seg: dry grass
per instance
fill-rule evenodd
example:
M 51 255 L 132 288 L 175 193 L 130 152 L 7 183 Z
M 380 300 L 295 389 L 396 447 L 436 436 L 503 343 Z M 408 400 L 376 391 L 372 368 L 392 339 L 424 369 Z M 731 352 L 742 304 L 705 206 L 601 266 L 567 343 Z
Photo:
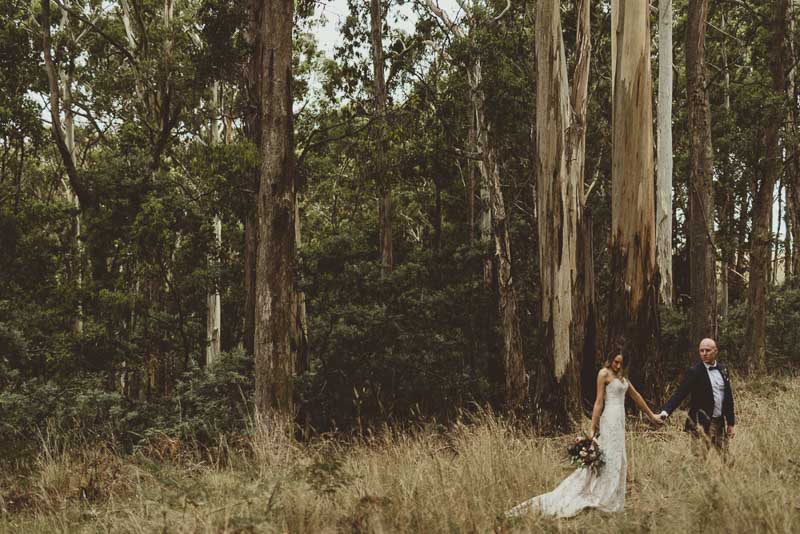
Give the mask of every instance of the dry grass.
M 738 410 L 741 423 L 730 449 L 734 464 L 726 467 L 715 454 L 703 462 L 692 455 L 689 440 L 679 429 L 679 417 L 674 417 L 670 427 L 656 432 L 629 420 L 628 449 L 628 492 L 625 513 L 609 515 L 590 510 L 569 521 L 530 517 L 510 523 L 501 519 L 503 511 L 529 496 L 549 490 L 570 471 L 562 455 L 569 436 L 547 439 L 515 430 L 496 418 L 485 416 L 473 424 L 455 426 L 446 433 L 420 432 L 413 435 L 387 431 L 357 444 L 324 440 L 304 447 L 286 439 L 281 424 L 255 423 L 252 435 L 203 454 L 166 438 L 155 440 L 137 454 L 124 456 L 106 449 L 65 450 L 53 436 L 43 437 L 39 461 L 18 473 L 0 473 L 0 532 L 574 532 L 800 532 L 800 464 L 793 452 L 800 437 L 800 380 L 766 379 L 738 381 Z

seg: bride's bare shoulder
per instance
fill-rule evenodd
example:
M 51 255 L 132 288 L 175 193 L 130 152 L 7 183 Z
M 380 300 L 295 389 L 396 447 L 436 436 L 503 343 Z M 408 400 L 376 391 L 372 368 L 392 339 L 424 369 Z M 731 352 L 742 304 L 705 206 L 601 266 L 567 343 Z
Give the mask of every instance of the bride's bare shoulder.
M 605 367 L 602 367 L 598 372 L 598 379 L 602 378 L 602 379 L 607 381 L 609 378 L 610 371 Z

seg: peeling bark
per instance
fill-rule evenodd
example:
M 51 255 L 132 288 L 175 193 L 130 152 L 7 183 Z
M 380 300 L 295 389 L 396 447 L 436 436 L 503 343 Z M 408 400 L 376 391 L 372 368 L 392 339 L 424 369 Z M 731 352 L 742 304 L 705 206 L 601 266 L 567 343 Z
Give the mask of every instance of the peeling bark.
M 577 38 L 578 59 L 576 63 L 575 82 L 571 98 L 560 18 L 560 1 L 548 0 L 538 2 L 536 18 L 537 108 L 536 120 L 537 156 L 537 196 L 540 272 L 542 292 L 542 320 L 545 326 L 547 360 L 552 371 L 539 373 L 537 381 L 537 405 L 542 408 L 556 421 L 563 424 L 580 414 L 580 359 L 577 354 L 583 347 L 583 332 L 577 329 L 585 327 L 584 299 L 585 283 L 579 296 L 576 292 L 578 273 L 578 234 L 583 206 L 583 182 L 584 178 L 586 102 L 590 53 L 588 1 L 580 1 L 578 8 L 579 28 Z M 580 258 L 587 259 L 582 249 Z
M 650 56 L 649 5 L 645 2 L 622 2 L 613 18 L 618 22 L 612 117 L 612 180 L 611 271 L 614 275 L 608 321 L 608 347 L 610 351 L 622 351 L 631 377 L 645 397 L 652 394 L 661 381 L 657 347 L 658 324 L 657 319 L 657 268 L 655 260 L 654 166 L 653 157 L 652 96 Z

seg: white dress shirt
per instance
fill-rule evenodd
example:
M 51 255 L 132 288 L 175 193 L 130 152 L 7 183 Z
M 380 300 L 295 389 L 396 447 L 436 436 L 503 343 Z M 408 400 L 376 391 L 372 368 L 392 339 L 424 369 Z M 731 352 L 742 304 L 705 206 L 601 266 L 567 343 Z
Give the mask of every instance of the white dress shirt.
M 716 418 L 722 416 L 722 407 L 724 396 L 724 391 L 725 387 L 723 378 L 720 370 L 710 370 L 710 367 L 716 365 L 716 361 L 712 364 L 704 363 L 711 383 L 714 402 L 712 417 Z

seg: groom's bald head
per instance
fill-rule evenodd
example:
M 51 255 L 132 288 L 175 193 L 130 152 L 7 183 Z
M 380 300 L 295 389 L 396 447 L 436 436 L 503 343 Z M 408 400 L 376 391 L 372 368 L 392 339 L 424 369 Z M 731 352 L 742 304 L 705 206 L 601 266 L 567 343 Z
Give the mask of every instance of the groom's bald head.
M 716 359 L 717 351 L 717 347 L 716 343 L 713 339 L 709 338 L 705 338 L 700 342 L 699 347 L 699 354 L 703 362 L 708 363 L 713 363 Z

